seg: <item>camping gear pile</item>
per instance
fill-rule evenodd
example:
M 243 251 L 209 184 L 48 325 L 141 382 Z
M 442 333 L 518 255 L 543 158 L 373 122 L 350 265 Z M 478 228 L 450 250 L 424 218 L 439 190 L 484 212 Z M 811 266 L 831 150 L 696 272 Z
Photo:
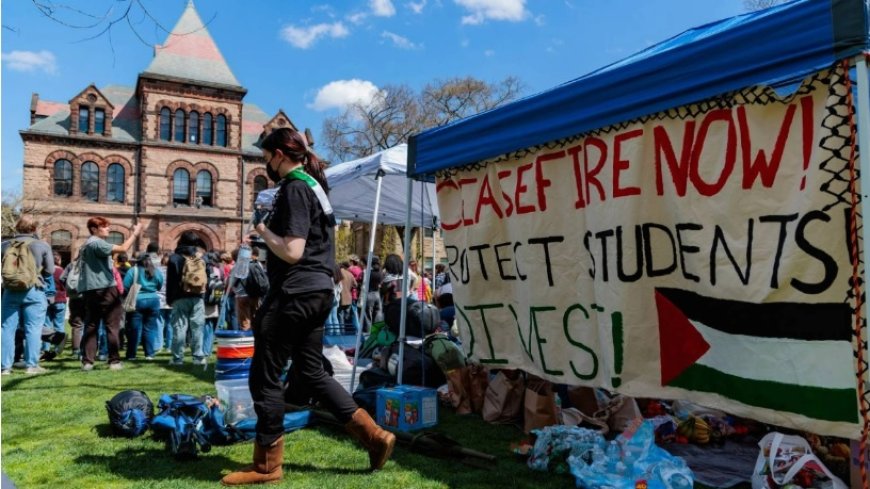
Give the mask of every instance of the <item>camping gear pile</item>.
M 167 451 L 180 460 L 195 459 L 200 452 L 208 453 L 213 445 L 227 445 L 252 439 L 256 436 L 256 417 L 249 417 L 233 423 L 227 423 L 219 400 L 210 396 L 197 397 L 185 394 L 164 394 L 159 398 L 156 415 L 151 401 L 144 392 L 129 390 L 119 393 L 105 403 L 113 433 L 119 436 L 134 437 L 142 435 L 150 428 L 156 439 L 165 441 Z M 289 432 L 309 425 L 310 413 L 306 410 L 284 414 L 284 431 Z

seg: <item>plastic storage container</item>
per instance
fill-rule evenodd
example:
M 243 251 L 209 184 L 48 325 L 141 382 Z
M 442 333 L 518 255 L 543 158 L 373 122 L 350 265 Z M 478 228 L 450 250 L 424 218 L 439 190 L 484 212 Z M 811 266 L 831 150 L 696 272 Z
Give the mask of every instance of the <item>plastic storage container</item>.
M 217 396 L 227 424 L 233 424 L 244 419 L 251 418 L 256 418 L 253 402 L 251 397 L 247 378 L 238 379 L 220 380 L 215 382 Z

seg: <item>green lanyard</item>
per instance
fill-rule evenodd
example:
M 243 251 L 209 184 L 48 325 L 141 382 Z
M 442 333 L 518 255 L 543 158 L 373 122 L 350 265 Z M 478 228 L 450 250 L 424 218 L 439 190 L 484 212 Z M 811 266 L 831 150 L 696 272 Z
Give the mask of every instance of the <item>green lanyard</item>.
M 322 186 L 312 177 L 304 171 L 302 167 L 298 167 L 284 175 L 286 179 L 293 179 L 303 181 L 312 189 L 329 221 L 332 226 L 336 226 L 336 220 L 330 203 L 327 195 Z

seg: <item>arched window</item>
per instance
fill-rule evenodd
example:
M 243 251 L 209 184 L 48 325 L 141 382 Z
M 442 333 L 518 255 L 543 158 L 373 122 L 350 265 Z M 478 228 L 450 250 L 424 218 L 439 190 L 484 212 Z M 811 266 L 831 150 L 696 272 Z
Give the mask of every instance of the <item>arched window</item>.
M 64 230 L 56 230 L 51 233 L 51 245 L 53 248 L 64 247 L 69 247 L 72 242 L 72 235 L 70 231 Z
M 96 202 L 99 196 L 99 169 L 96 163 L 89 161 L 82 164 L 81 177 L 81 196 L 88 200 Z
M 163 107 L 160 112 L 160 139 L 166 141 L 171 141 L 171 110 L 167 107 Z
M 190 201 L 190 186 L 189 181 L 190 177 L 189 172 L 185 169 L 179 168 L 181 169 L 176 169 L 173 175 L 173 203 L 176 204 L 189 205 Z
M 175 112 L 175 136 L 174 140 L 177 142 L 184 142 L 185 125 L 184 118 L 184 111 L 181 109 L 177 109 Z
M 117 163 L 113 163 L 108 166 L 107 173 L 107 200 L 110 202 L 124 202 L 125 190 L 125 171 L 122 165 Z
M 199 123 L 199 116 L 198 112 L 192 111 L 189 116 L 188 141 L 191 143 L 198 143 Z
M 120 245 L 124 243 L 124 235 L 120 232 L 114 231 L 110 231 L 105 241 L 113 245 Z
M 212 129 L 213 131 L 213 118 L 211 113 L 205 113 L 203 119 L 203 133 L 202 138 L 203 144 L 209 145 L 213 145 Z
M 197 206 L 213 206 L 213 199 L 212 176 L 210 172 L 206 170 L 201 170 L 197 173 L 196 182 L 196 196 Z
M 68 197 L 72 195 L 73 184 L 72 169 L 72 164 L 67 160 L 61 159 L 54 162 L 54 195 Z
M 219 146 L 227 147 L 227 136 L 226 117 L 222 114 L 217 116 L 216 127 L 216 144 Z
M 261 191 L 266 189 L 268 185 L 267 180 L 264 176 L 261 175 L 254 178 L 253 183 L 252 194 L 253 200 L 252 198 L 252 203 L 256 203 L 257 196 Z
M 69 263 L 71 255 L 72 235 L 70 231 L 64 230 L 56 230 L 51 233 L 50 238 L 50 242 L 52 250 L 60 254 L 63 264 Z

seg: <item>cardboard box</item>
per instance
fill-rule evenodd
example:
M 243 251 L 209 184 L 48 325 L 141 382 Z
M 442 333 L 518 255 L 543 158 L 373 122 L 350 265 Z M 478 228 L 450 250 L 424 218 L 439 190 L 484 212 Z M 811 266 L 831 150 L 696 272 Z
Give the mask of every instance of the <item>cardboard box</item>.
M 435 389 L 406 385 L 395 386 L 395 387 L 378 389 L 376 393 L 376 422 L 382 427 L 393 430 L 407 432 L 431 427 L 437 425 L 438 417 L 438 404 L 437 395 Z

